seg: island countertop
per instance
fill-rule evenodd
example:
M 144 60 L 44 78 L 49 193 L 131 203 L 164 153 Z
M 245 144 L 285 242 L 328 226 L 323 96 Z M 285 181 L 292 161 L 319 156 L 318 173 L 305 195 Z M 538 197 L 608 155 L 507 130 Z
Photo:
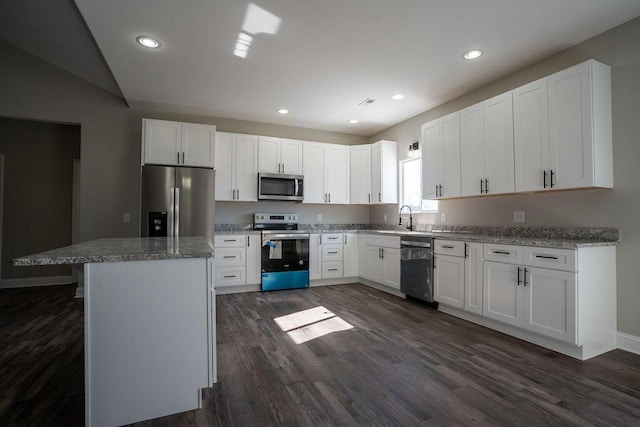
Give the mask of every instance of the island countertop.
M 203 237 L 184 237 L 178 238 L 152 237 L 150 238 L 107 238 L 89 241 L 22 257 L 13 260 L 13 266 L 69 265 L 91 263 L 134 261 L 197 258 L 208 258 L 213 257 L 213 249 Z

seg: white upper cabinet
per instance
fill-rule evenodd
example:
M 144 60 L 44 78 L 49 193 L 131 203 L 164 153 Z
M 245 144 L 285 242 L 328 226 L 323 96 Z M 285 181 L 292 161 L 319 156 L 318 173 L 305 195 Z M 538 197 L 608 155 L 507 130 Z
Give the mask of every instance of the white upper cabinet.
M 368 204 L 372 202 L 372 168 L 371 145 L 369 144 L 350 146 L 351 178 L 351 204 Z
M 258 137 L 253 135 L 246 135 L 221 132 L 217 132 L 215 149 L 216 189 L 216 201 L 257 201 L 257 176 L 258 154 Z
M 143 147 L 142 164 L 155 164 L 189 166 L 213 168 L 215 151 L 215 126 L 150 119 L 143 119 Z
M 422 162 L 423 172 L 423 198 L 430 199 L 445 197 L 459 197 L 461 193 L 460 159 L 460 118 L 459 111 L 422 125 L 423 158 Z
M 310 142 L 305 142 L 303 153 L 304 187 L 304 203 L 319 203 L 348 204 L 350 199 L 350 151 L 348 146 Z
M 518 89 L 514 90 L 514 116 L 516 191 L 527 191 L 595 187 L 613 188 L 611 101 L 611 84 L 610 67 L 593 60 L 589 60 Z
M 302 142 L 297 140 L 260 136 L 259 139 L 259 171 L 262 172 L 292 174 L 298 175 L 302 174 Z
M 397 176 L 397 145 L 395 141 L 381 140 L 371 145 L 371 203 L 378 204 L 388 204 L 397 203 L 398 199 Z
M 461 174 L 462 196 L 509 193 L 515 190 L 514 179 L 513 119 L 512 100 L 512 93 L 508 92 L 460 111 L 461 131 Z
M 360 145 L 351 147 L 351 204 L 386 204 L 397 203 L 397 145 L 395 141 L 382 140 L 372 144 Z

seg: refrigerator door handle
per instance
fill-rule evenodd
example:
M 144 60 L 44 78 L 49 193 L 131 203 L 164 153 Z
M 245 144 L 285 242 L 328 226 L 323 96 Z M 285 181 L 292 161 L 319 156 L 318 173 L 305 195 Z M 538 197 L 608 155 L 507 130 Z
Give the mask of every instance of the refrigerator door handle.
M 173 237 L 179 237 L 179 233 L 180 213 L 180 188 L 176 187 L 175 189 L 174 218 L 174 230 Z

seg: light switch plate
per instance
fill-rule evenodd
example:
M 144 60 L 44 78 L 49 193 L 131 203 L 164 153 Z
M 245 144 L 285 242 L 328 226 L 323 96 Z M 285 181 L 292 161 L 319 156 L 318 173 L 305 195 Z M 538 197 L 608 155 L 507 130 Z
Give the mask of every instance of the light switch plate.
M 320 222 L 322 221 L 322 214 L 317 214 L 317 221 Z
M 524 223 L 525 221 L 525 212 L 523 211 L 514 211 L 513 214 L 513 222 L 516 223 Z
M 446 223 L 446 213 L 442 212 L 444 213 L 441 213 L 441 221 L 442 223 Z

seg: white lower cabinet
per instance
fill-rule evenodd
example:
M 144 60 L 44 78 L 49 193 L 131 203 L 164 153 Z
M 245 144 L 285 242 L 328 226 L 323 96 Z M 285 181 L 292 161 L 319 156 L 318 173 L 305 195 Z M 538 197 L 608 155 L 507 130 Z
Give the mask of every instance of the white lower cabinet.
M 435 239 L 434 244 L 434 270 L 435 300 L 439 303 L 482 315 L 482 303 L 483 281 L 482 273 L 483 243 L 468 243 L 460 241 L 452 241 Z
M 465 259 L 460 257 L 436 254 L 434 268 L 435 300 L 442 304 L 446 304 L 455 307 L 460 308 L 464 308 L 464 275 Z
M 487 245 L 485 259 L 493 259 L 504 256 L 503 262 L 493 261 L 484 261 L 484 315 L 489 318 L 520 327 L 572 344 L 576 344 L 577 331 L 576 318 L 577 275 L 574 263 L 570 262 L 575 259 L 575 251 L 567 250 L 521 247 L 505 245 Z M 561 270 L 531 266 L 524 261 L 532 258 L 536 262 L 546 263 Z M 559 264 L 558 259 L 570 260 Z
M 464 310 L 482 315 L 483 311 L 483 250 L 484 246 L 483 243 L 466 243 L 465 272 Z
M 363 234 L 357 234 L 357 245 L 358 269 L 357 267 L 359 277 L 368 278 L 367 271 L 367 243 L 367 235 Z
M 327 233 L 323 234 L 310 234 L 309 253 L 310 280 L 329 279 L 336 279 L 346 277 L 354 277 L 358 276 L 358 268 L 357 235 L 354 233 Z
M 322 262 L 322 255 L 320 243 L 321 234 L 310 234 L 309 245 L 309 280 L 317 280 L 322 278 L 322 272 L 321 268 Z
M 345 233 L 343 236 L 343 277 L 357 277 L 359 274 L 358 249 L 359 241 L 357 233 Z
M 260 254 L 260 234 L 239 234 L 237 235 L 218 235 L 214 237 L 215 257 L 215 284 L 216 288 L 226 288 L 236 286 L 261 284 Z
M 366 273 L 365 278 L 398 290 L 400 289 L 400 237 L 394 236 L 366 235 Z

